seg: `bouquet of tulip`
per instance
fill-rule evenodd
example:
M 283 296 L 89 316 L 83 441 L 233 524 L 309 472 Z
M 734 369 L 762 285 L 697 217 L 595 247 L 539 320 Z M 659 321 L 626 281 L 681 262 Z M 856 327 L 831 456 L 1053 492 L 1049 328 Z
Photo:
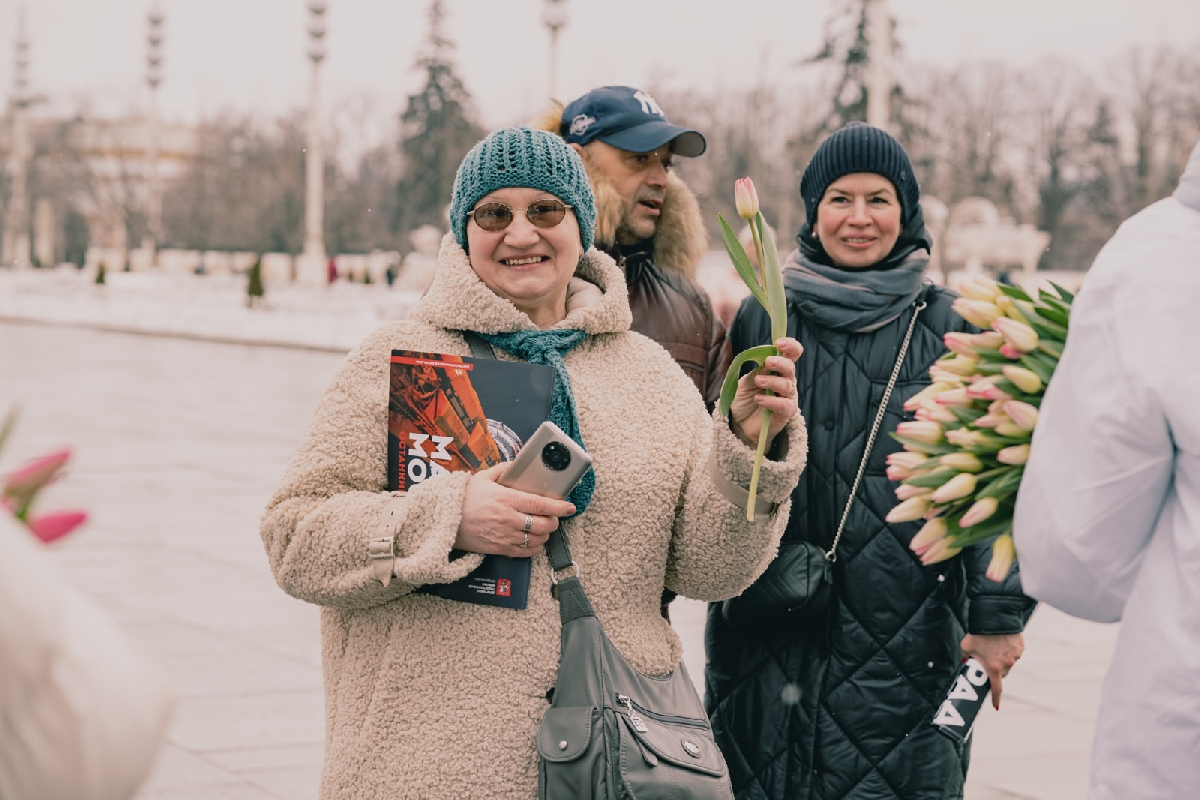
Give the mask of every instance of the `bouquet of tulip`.
M 959 315 L 984 331 L 978 334 L 946 333 L 945 343 L 950 352 L 930 367 L 931 385 L 905 402 L 905 410 L 916 413 L 916 421 L 901 423 L 892 435 L 905 449 L 888 457 L 888 478 L 902 482 L 895 492 L 901 502 L 886 516 L 889 522 L 928 520 L 909 546 L 926 565 L 950 558 L 967 546 L 993 540 L 987 578 L 996 581 L 1005 579 L 1015 556 L 1012 534 L 1013 511 L 1042 397 L 1062 354 L 1074 295 L 1054 284 L 1055 294 L 1041 289 L 1036 299 L 1017 287 L 973 277 L 960 287 L 962 295 L 952 306 Z
M 33 505 L 39 491 L 60 475 L 71 454 L 69 449 L 62 449 L 32 460 L 6 476 L 0 486 L 0 506 L 6 509 L 25 525 L 42 542 L 49 543 L 65 536 L 87 520 L 87 513 L 80 511 L 68 511 L 50 512 L 38 515 L 33 514 Z M 11 411 L 0 428 L 0 451 L 15 424 L 16 414 Z
M 723 242 L 736 270 L 751 292 L 768 313 L 771 323 L 771 342 L 745 350 L 734 358 L 724 381 L 718 407 L 722 416 L 728 415 L 736 390 L 741 368 L 748 361 L 753 361 L 761 368 L 766 358 L 779 353 L 773 342 L 787 335 L 787 314 L 782 275 L 776 246 L 759 208 L 757 192 L 749 177 L 735 181 L 735 203 L 739 216 L 749 222 L 759 270 L 755 271 L 744 248 L 724 217 L 718 214 Z M 753 521 L 757 487 L 768 434 L 769 410 L 763 409 L 761 430 L 754 461 L 747 505 L 747 519 Z

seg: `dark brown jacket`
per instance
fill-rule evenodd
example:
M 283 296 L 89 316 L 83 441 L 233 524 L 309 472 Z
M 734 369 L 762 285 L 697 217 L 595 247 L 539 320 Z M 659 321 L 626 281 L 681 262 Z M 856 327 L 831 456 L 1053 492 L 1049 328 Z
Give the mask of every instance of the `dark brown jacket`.
M 730 362 L 730 353 L 724 325 L 714 312 L 707 294 L 695 281 L 680 272 L 664 270 L 657 265 L 649 249 L 644 248 L 617 248 L 615 255 L 619 264 L 624 266 L 633 320 L 631 329 L 652 339 L 666 349 L 694 382 L 711 411 L 719 397 L 726 370 Z

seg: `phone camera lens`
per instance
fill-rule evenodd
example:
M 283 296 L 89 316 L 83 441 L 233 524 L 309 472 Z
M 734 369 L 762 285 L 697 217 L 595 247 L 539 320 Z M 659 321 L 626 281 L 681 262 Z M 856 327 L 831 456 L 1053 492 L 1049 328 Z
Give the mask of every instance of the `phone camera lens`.
M 571 453 L 565 446 L 557 442 L 550 442 L 543 449 L 541 453 L 542 460 L 546 467 L 554 471 L 564 471 L 571 464 Z

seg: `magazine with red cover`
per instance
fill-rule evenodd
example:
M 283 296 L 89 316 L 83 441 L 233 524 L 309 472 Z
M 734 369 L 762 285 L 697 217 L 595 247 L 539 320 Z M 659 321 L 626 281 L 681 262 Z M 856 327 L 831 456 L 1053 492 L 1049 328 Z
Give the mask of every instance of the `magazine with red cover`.
M 391 356 L 388 419 L 388 490 L 402 492 L 446 472 L 482 470 L 514 458 L 525 440 L 548 418 L 554 386 L 554 368 L 542 365 L 393 349 Z M 425 584 L 415 591 L 454 600 L 519 609 L 526 607 L 531 564 L 529 559 L 487 555 L 480 567 L 459 581 L 447 584 Z M 463 556 L 463 551 L 452 551 L 451 559 Z

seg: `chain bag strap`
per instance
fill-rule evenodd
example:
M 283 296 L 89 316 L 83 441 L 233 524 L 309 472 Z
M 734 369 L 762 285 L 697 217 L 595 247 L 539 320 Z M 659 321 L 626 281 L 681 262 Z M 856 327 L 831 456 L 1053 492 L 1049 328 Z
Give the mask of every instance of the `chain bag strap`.
M 872 426 L 860 464 L 832 544 L 824 556 L 830 561 L 836 561 L 836 550 L 842 536 L 857 492 L 885 414 L 889 400 L 895 386 L 914 332 L 918 316 L 927 304 L 923 301 L 914 307 L 914 311 Z
M 783 542 L 776 557 L 754 584 L 739 596 L 722 602 L 720 607 L 722 619 L 731 626 L 738 628 L 764 628 L 775 630 L 784 616 L 790 622 L 799 622 L 821 618 L 828 606 L 833 584 L 832 566 L 855 498 L 913 335 L 918 315 L 927 306 L 923 301 L 913 305 L 913 314 L 873 423 L 858 470 L 831 546 L 828 551 L 809 541 L 803 540 Z M 789 336 L 794 334 L 794 317 L 789 314 Z

